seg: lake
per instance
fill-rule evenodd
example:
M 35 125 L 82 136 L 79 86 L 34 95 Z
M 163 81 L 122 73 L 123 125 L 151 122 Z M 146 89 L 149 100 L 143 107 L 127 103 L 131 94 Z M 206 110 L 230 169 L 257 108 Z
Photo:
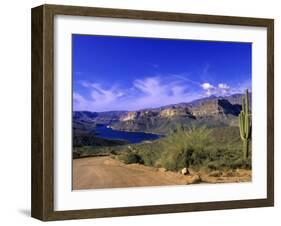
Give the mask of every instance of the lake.
M 150 133 L 138 132 L 130 132 L 117 130 L 113 130 L 113 129 L 108 127 L 105 125 L 98 125 L 95 129 L 96 136 L 102 138 L 120 140 L 125 140 L 129 142 L 130 143 L 139 143 L 146 140 L 155 140 L 161 137 L 161 135 L 154 134 Z

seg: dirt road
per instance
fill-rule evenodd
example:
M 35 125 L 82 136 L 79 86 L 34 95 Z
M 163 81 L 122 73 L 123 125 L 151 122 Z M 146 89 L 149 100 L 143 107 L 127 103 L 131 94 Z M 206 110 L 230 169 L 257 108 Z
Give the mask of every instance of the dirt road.
M 109 157 L 91 157 L 78 159 L 73 160 L 73 189 L 107 188 L 112 188 L 146 186 L 174 185 L 188 184 L 185 176 L 178 173 L 168 172 L 163 172 L 156 169 L 152 167 L 149 167 L 137 164 L 124 164 L 116 160 Z
M 206 172 L 194 173 L 186 176 L 179 173 L 168 171 L 164 171 L 163 169 L 159 169 L 138 164 L 126 164 L 107 156 L 102 157 L 92 157 L 77 159 L 73 160 L 73 190 L 82 189 L 105 188 L 139 187 L 143 186 L 178 185 L 183 185 L 202 182 L 205 183 L 246 182 L 251 181 L 251 170 L 245 170 L 241 169 L 234 172 L 218 172 L 219 175 L 212 175 Z

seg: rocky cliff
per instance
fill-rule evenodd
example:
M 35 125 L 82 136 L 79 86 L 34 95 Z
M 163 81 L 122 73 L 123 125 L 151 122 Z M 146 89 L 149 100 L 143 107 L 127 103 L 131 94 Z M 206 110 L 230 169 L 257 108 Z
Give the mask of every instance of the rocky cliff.
M 137 110 L 139 111 L 119 111 L 95 113 L 91 112 L 74 112 L 73 121 L 74 129 L 76 127 L 81 128 L 81 124 L 85 128 L 90 125 L 94 126 L 97 124 L 106 124 L 110 126 L 114 129 L 130 131 L 143 131 L 161 133 L 166 133 L 178 125 L 182 125 L 189 126 L 193 124 L 208 125 L 206 126 L 216 127 L 228 125 L 237 126 L 238 121 L 237 118 L 241 110 L 241 98 L 242 94 L 237 94 L 226 97 L 219 97 L 213 96 L 196 100 L 188 103 L 182 103 L 160 107 L 160 108 Z M 251 94 L 250 96 L 250 106 L 251 104 Z

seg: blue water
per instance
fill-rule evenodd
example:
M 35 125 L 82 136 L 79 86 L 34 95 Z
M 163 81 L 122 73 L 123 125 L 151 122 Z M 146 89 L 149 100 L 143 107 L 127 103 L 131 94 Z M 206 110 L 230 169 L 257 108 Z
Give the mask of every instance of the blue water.
M 113 130 L 112 128 L 109 128 L 105 125 L 98 125 L 95 129 L 96 136 L 102 138 L 120 140 L 126 140 L 130 143 L 139 143 L 146 140 L 153 140 L 157 139 L 161 137 L 161 135 L 153 134 L 149 133 L 137 132 L 129 132 L 117 130 Z

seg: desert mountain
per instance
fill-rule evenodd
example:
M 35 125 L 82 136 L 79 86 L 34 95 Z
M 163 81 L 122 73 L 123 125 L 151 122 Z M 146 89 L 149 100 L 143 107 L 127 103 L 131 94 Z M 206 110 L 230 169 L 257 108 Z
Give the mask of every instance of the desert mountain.
M 121 111 L 99 112 L 77 111 L 73 112 L 73 124 L 74 132 L 78 132 L 88 131 L 94 128 L 97 124 L 104 124 L 108 125 L 114 129 L 130 131 L 139 131 L 152 132 L 164 134 L 175 128 L 178 125 L 186 126 L 195 125 L 206 125 L 210 127 L 238 126 L 238 122 L 237 117 L 241 110 L 241 102 L 242 94 L 234 94 L 234 95 L 223 97 L 212 96 L 200 99 L 187 103 L 180 103 L 156 108 L 137 110 L 139 111 Z M 251 95 L 249 95 L 250 107 L 251 105 Z

